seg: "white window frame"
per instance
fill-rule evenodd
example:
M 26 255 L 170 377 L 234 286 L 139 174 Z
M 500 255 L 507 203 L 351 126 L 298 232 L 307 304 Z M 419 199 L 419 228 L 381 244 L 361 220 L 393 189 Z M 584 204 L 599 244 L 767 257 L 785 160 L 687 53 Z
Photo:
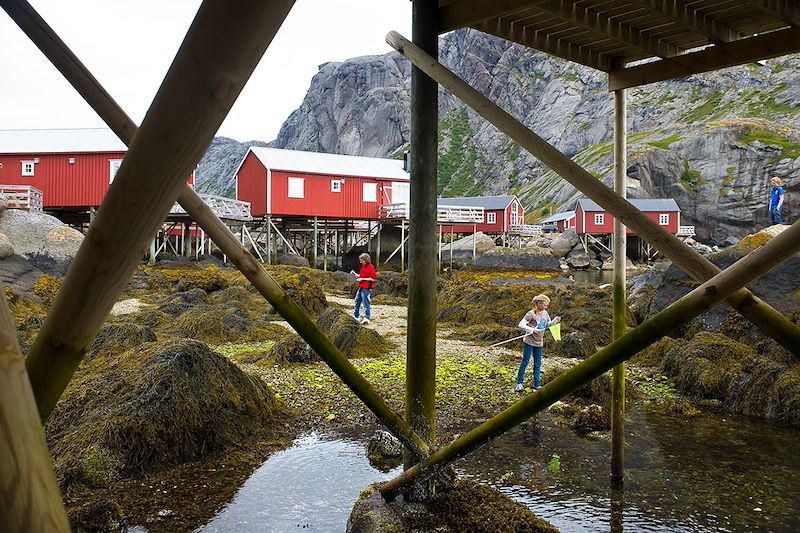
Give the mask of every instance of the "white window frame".
M 35 176 L 35 160 L 21 160 L 21 176 Z
M 304 198 L 304 182 L 305 178 L 289 177 L 287 179 L 287 198 Z
M 362 196 L 363 202 L 368 203 L 366 202 L 373 203 L 377 202 L 377 183 L 363 183 L 362 190 Z
M 109 183 L 112 183 L 122 163 L 123 159 L 109 159 Z
M 669 225 L 669 214 L 659 214 L 659 225 L 660 225 L 664 226 Z
M 519 219 L 519 207 L 517 203 L 513 202 L 511 207 L 512 219 L 512 224 L 516 225 L 520 224 Z
M 487 212 L 486 215 L 486 223 L 489 224 L 496 224 L 496 213 L 494 212 Z
M 339 179 L 335 179 L 331 180 L 331 192 L 333 192 L 340 193 L 342 189 L 342 181 Z
M 594 216 L 594 225 L 604 225 L 604 213 L 595 213 Z

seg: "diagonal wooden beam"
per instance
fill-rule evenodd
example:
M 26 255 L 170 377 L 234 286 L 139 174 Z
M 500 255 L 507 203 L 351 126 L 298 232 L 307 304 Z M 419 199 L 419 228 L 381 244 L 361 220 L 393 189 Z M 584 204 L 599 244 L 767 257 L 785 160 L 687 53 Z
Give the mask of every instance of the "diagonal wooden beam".
M 131 276 L 157 228 L 162 224 L 176 198 L 248 79 L 292 6 L 293 0 L 283 0 L 266 3 L 255 0 L 244 1 L 206 0 L 201 6 L 102 204 L 80 247 L 49 313 L 28 355 L 26 363 L 42 420 L 46 420 L 108 313 Z M 9 12 L 20 11 L 19 1 L 2 0 L 0 5 Z
M 640 30 L 628 24 L 616 21 L 610 16 L 588 7 L 582 7 L 579 3 L 560 0 L 535 1 L 535 8 L 572 24 L 617 41 L 631 47 L 635 48 L 647 56 L 672 57 L 683 53 L 683 49 L 677 47 L 666 40 L 658 37 L 649 32 Z
M 185 210 L 210 236 L 259 291 L 311 346 L 332 369 L 389 429 L 407 446 L 422 455 L 427 455 L 427 446 L 389 406 L 355 368 L 263 269 L 258 265 L 225 225 L 202 200 L 190 186 L 184 185 L 177 200 Z M 130 145 L 137 129 L 134 123 L 71 51 L 29 4 L 23 10 L 15 14 L 15 20 L 59 70 L 126 145 Z
M 17 341 L 17 335 L 4 293 L 5 286 L 0 282 L 0 377 L 0 469 L 0 522 L 4 531 L 15 532 L 32 531 L 69 533 L 70 529 L 67 517 L 47 447 L 33 392 L 25 371 L 25 363 Z
M 667 232 L 655 222 L 618 195 L 591 174 L 533 132 L 490 100 L 471 87 L 452 72 L 396 32 L 390 32 L 387 36 L 387 42 L 446 89 L 552 169 L 562 177 L 605 209 L 643 239 L 655 247 L 682 269 L 695 279 L 702 282 L 718 274 L 721 270 L 708 260 L 693 251 L 675 236 Z M 767 334 L 796 355 L 800 355 L 800 329 L 790 321 L 746 289 L 741 289 L 728 298 L 728 303 Z
M 789 0 L 745 0 L 745 3 L 760 10 L 764 13 L 774 17 L 784 22 L 790 26 L 796 26 L 800 25 L 800 6 Z
M 389 406 L 346 358 L 253 258 L 218 217 L 190 186 L 184 184 L 178 199 L 179 203 L 272 305 L 294 328 L 390 431 L 410 449 L 422 456 L 429 454 L 428 447 Z M 130 145 L 137 130 L 136 125 L 59 37 L 28 3 L 20 0 L 17 4 L 19 9 L 13 11 L 12 18 L 124 143 Z
M 800 222 L 797 222 L 763 246 L 707 281 L 668 307 L 547 384 L 537 392 L 532 393 L 487 421 L 483 423 L 381 486 L 380 491 L 387 499 L 391 499 L 400 491 L 414 481 L 425 478 L 523 422 L 590 381 L 631 357 L 686 321 L 699 315 L 703 312 L 739 291 L 745 284 L 758 278 L 800 250 Z
M 800 28 L 790 28 L 767 33 L 741 40 L 709 47 L 700 51 L 609 72 L 609 90 L 612 91 L 652 83 L 743 64 L 758 60 L 781 56 L 800 51 Z
M 658 13 L 674 21 L 685 28 L 697 33 L 707 36 L 710 41 L 723 43 L 740 39 L 742 35 L 728 26 L 688 5 L 672 0 L 631 0 L 653 12 Z
M 504 20 L 490 20 L 472 25 L 474 29 L 526 46 L 540 50 L 549 54 L 605 72 L 611 69 L 611 58 L 605 55 L 599 54 L 589 49 L 530 30 L 521 25 L 516 25 Z

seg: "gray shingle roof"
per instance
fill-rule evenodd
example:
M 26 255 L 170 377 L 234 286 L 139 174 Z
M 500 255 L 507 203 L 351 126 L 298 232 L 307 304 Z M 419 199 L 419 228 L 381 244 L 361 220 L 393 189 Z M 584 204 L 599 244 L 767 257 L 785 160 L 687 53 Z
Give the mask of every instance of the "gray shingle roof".
M 470 207 L 482 207 L 485 209 L 505 209 L 516 197 L 512 195 L 507 195 L 503 196 L 462 197 L 446 198 L 437 198 L 437 205 L 444 205 Z
M 536 223 L 539 224 L 544 224 L 557 222 L 563 220 L 567 220 L 575 216 L 575 210 L 570 210 L 572 211 L 567 211 L 554 214 Z
M 631 204 L 642 212 L 680 212 L 680 209 L 674 199 L 670 198 L 668 199 L 628 199 Z M 606 212 L 603 208 L 593 201 L 586 198 L 578 199 L 578 204 L 587 212 Z

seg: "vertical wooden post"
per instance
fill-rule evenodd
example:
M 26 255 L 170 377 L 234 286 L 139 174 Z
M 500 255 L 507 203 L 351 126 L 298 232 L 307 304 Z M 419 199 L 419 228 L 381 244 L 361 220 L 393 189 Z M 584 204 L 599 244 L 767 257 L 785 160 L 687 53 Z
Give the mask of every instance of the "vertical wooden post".
M 371 240 L 372 221 L 366 221 L 368 222 L 367 231 L 367 252 L 372 252 Z
M 267 264 L 270 265 L 272 264 L 272 226 L 271 215 L 268 214 L 266 217 L 266 231 L 267 229 L 266 238 Z
M 381 242 L 382 224 L 378 221 L 377 239 L 376 246 L 376 259 L 375 264 L 376 266 L 380 264 L 381 254 Z
M 435 251 L 437 214 L 438 84 L 416 67 L 412 65 L 411 98 L 411 144 L 414 148 L 411 155 L 410 218 L 414 222 L 409 229 L 409 244 L 410 260 L 408 296 L 408 325 L 406 391 L 406 420 L 416 433 L 430 445 L 434 442 L 435 428 L 436 309 L 436 260 Z M 427 0 L 412 0 L 412 41 L 434 58 L 438 57 L 438 3 Z M 405 455 L 405 468 L 409 468 L 424 458 L 408 451 Z M 425 497 L 432 494 L 434 487 L 430 481 L 415 496 Z
M 624 337 L 626 326 L 626 255 L 627 247 L 625 226 L 616 216 L 614 221 L 613 248 L 614 265 L 613 276 L 613 302 L 612 339 L 616 340 Z M 611 476 L 614 481 L 622 482 L 624 474 L 624 426 L 625 404 L 625 364 L 621 363 L 612 369 L 612 413 Z M 614 91 L 614 125 L 615 192 L 623 198 L 626 198 L 626 112 L 625 89 Z
M 323 270 L 327 272 L 327 256 L 328 234 L 328 223 L 327 218 L 324 222 L 323 241 Z
M 318 218 L 316 215 L 313 220 L 313 227 L 312 248 L 313 246 L 312 259 L 313 259 L 312 268 L 317 268 L 318 252 Z
M 401 268 L 401 273 L 405 271 L 405 222 L 404 218 L 401 222 L 401 241 L 400 246 Z
M 442 267 L 442 245 L 443 225 L 440 224 L 438 228 L 438 271 L 441 271 Z
M 0 284 L 0 384 L 0 479 L 0 494 L 4 495 L 0 509 L 0 523 L 4 532 L 39 531 L 70 532 L 69 525 L 45 441 L 37 405 L 17 340 L 16 331 L 4 297 L 4 285 Z
M 153 266 L 156 261 L 157 239 L 157 232 L 153 239 L 150 243 L 149 251 L 148 264 L 149 266 Z

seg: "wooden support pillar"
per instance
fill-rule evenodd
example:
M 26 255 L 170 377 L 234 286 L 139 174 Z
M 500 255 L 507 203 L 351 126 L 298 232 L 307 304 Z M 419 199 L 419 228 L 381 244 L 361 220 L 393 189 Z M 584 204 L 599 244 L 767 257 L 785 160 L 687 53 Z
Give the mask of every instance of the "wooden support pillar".
M 328 224 L 327 219 L 324 222 L 323 245 L 323 270 L 327 272 L 327 256 L 328 234 Z
M 412 66 L 411 95 L 411 144 L 414 148 L 411 153 L 410 218 L 414 222 L 409 229 L 410 264 L 408 280 L 408 331 L 405 411 L 407 421 L 416 434 L 430 445 L 434 442 L 435 428 L 436 311 L 436 258 L 435 254 L 437 211 L 438 85 L 420 69 Z M 433 57 L 438 57 L 438 4 L 429 0 L 412 0 L 412 41 Z M 405 467 L 409 468 L 424 458 L 406 449 Z M 432 495 L 434 488 L 433 482 L 419 488 L 412 497 L 424 497 Z
M 316 215 L 313 220 L 313 227 L 312 246 L 313 250 L 312 255 L 312 268 L 317 268 L 318 250 L 318 218 Z
M 368 222 L 367 229 L 367 252 L 372 252 L 372 248 L 371 244 L 372 240 L 371 236 L 372 228 L 372 221 L 366 221 Z
M 617 340 L 624 336 L 626 328 L 626 254 L 627 247 L 625 226 L 616 216 L 614 220 L 613 247 L 614 268 L 613 273 L 613 300 L 612 339 Z M 624 361 L 612 369 L 611 463 L 611 476 L 613 481 L 622 482 L 624 474 L 624 427 L 625 405 L 625 366 Z M 626 149 L 626 110 L 625 89 L 614 91 L 614 153 L 615 175 L 615 192 L 622 198 L 626 198 L 626 170 L 627 166 Z
M 443 225 L 439 225 L 438 232 L 438 270 L 441 271 L 442 269 L 442 247 L 443 243 L 442 239 L 443 231 Z
M 401 266 L 401 273 L 405 271 L 405 220 L 401 220 L 401 242 L 400 246 Z
M 272 240 L 272 226 L 271 215 L 268 214 L 266 217 L 266 242 L 267 262 L 268 266 L 272 264 L 272 249 L 273 245 Z
M 382 223 L 378 222 L 377 236 L 376 249 L 376 258 L 375 265 L 379 265 L 381 258 L 381 239 L 382 227 Z
M 156 261 L 157 240 L 158 232 L 153 238 L 153 239 L 150 243 L 149 250 L 148 265 L 153 266 Z
M 35 398 L 26 372 L 24 360 L 17 341 L 16 330 L 4 296 L 0 304 L 0 428 L 0 492 L 3 496 L 0 506 L 0 522 L 2 531 L 16 532 L 31 531 L 68 533 L 70 528 L 44 436 Z M 5 286 L 0 283 L 0 292 Z

